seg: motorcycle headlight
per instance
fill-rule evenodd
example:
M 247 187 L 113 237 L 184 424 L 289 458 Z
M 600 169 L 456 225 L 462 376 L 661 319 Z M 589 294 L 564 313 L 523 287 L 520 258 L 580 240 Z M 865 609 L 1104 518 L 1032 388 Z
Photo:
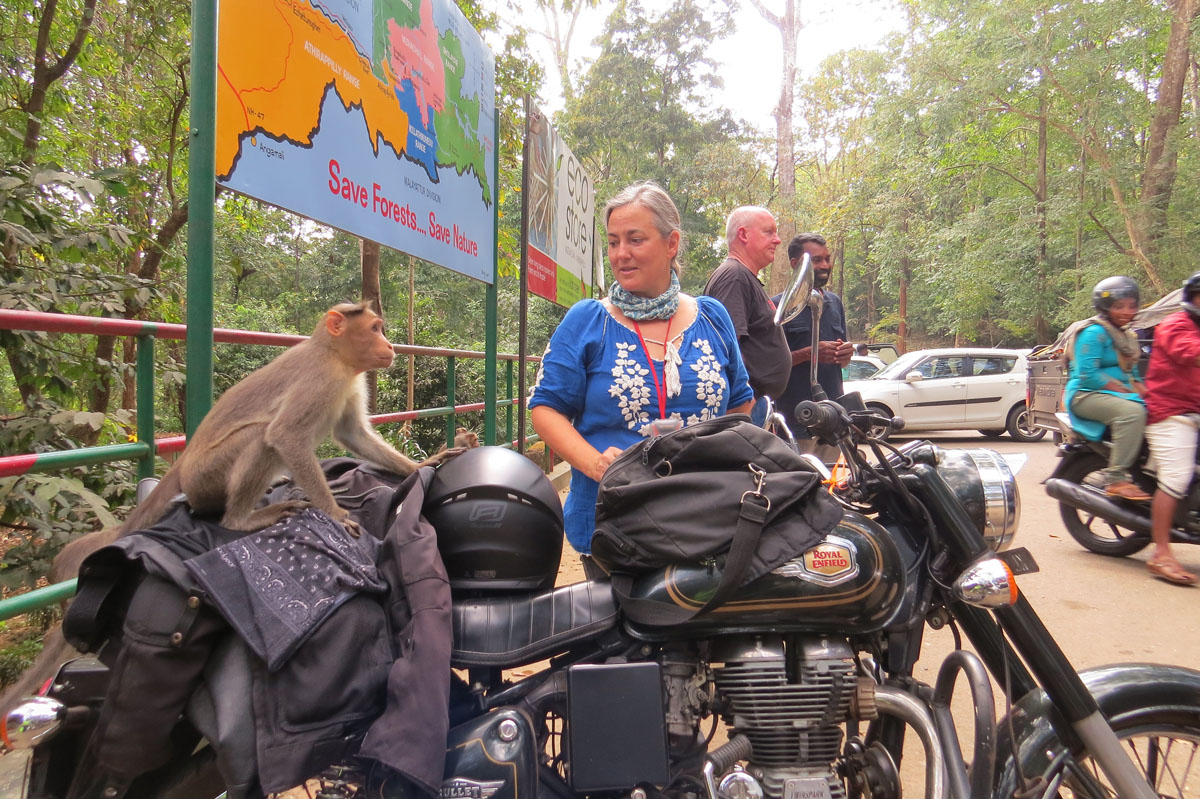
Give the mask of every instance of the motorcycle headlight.
M 1014 472 L 1007 461 L 996 451 L 984 449 L 954 450 L 941 449 L 938 453 L 937 472 L 951 488 L 993 551 L 1003 550 L 1011 544 L 1020 520 L 1020 500 Z

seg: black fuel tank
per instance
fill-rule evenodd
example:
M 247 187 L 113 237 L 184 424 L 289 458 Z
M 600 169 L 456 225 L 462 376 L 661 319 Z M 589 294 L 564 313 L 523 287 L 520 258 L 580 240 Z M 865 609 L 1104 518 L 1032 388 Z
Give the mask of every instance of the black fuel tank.
M 536 799 L 538 794 L 537 743 L 532 723 L 524 713 L 506 706 L 452 728 L 448 735 L 443 781 L 436 799 Z
M 762 630 L 852 634 L 880 630 L 890 621 L 902 602 L 907 581 L 904 562 L 889 532 L 874 521 L 855 512 L 846 512 L 841 522 L 818 545 L 740 589 L 724 605 L 680 625 L 662 629 L 629 623 L 631 632 L 641 638 L 677 637 L 680 633 L 733 632 Z M 636 598 L 693 609 L 701 608 L 715 591 L 721 576 L 720 570 L 699 562 L 684 562 L 637 578 L 631 594 Z

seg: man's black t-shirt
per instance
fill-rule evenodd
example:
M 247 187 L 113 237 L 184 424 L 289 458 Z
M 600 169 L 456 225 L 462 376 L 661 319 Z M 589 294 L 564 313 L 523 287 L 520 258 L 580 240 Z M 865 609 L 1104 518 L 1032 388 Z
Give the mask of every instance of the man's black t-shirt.
M 800 401 L 812 399 L 810 383 L 810 362 L 806 361 L 792 367 L 789 381 L 785 392 L 777 398 L 777 405 L 792 427 L 793 409 Z M 820 321 L 819 341 L 847 341 L 844 307 L 837 294 L 823 289 L 824 305 Z M 806 306 L 798 315 L 783 326 L 788 346 L 791 352 L 811 346 L 812 310 Z M 836 399 L 844 393 L 841 367 L 835 363 L 818 363 L 817 378 L 828 399 Z M 782 295 L 777 295 L 772 302 L 778 303 Z
M 703 293 L 720 301 L 728 311 L 733 323 L 755 397 L 766 395 L 777 397 L 785 391 L 791 366 L 790 352 L 782 329 L 775 326 L 773 320 L 775 307 L 768 297 L 754 272 L 737 260 L 730 257 L 712 273 L 706 285 Z

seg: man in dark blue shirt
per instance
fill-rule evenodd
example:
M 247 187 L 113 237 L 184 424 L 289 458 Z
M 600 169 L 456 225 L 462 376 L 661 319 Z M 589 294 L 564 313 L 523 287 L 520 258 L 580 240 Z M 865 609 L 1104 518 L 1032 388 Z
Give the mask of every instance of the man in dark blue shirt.
M 805 252 L 809 254 L 814 271 L 816 289 L 823 293 L 824 304 L 820 320 L 817 378 L 828 399 L 836 399 L 842 395 L 842 367 L 849 363 L 854 348 L 847 340 L 844 309 L 841 299 L 834 293 L 824 288 L 830 279 L 832 267 L 831 257 L 825 239 L 816 233 L 800 233 L 788 244 L 788 256 L 794 270 Z M 812 309 L 805 307 L 799 315 L 783 326 L 791 356 L 792 367 L 786 391 L 777 399 L 778 406 L 799 438 L 805 433 L 793 422 L 794 407 L 802 400 L 812 399 L 810 380 Z M 772 299 L 777 305 L 781 297 L 776 296 Z

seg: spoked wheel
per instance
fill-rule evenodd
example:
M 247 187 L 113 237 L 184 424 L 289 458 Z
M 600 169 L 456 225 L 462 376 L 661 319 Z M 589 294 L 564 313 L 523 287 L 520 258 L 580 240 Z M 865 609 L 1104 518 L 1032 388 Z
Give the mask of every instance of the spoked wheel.
M 1064 524 L 1071 535 L 1078 543 L 1090 551 L 1109 556 L 1122 557 L 1136 553 L 1146 547 L 1150 542 L 1149 536 L 1118 525 L 1102 518 L 1060 502 L 1060 511 Z M 1093 482 L 1099 486 L 1100 473 L 1108 463 L 1098 455 L 1089 453 L 1080 457 L 1059 476 L 1063 479 L 1091 490 L 1102 491 L 1099 487 L 1092 487 Z
M 1161 721 L 1151 721 L 1116 731 L 1122 743 L 1122 750 L 1132 759 L 1159 797 L 1175 799 L 1200 797 L 1200 730 L 1193 725 L 1175 724 L 1165 718 Z M 1062 753 L 1055 760 L 1045 777 L 1047 782 L 1039 796 L 1066 799 L 1110 799 L 1119 796 L 1097 763 L 1086 752 L 1080 755 Z

